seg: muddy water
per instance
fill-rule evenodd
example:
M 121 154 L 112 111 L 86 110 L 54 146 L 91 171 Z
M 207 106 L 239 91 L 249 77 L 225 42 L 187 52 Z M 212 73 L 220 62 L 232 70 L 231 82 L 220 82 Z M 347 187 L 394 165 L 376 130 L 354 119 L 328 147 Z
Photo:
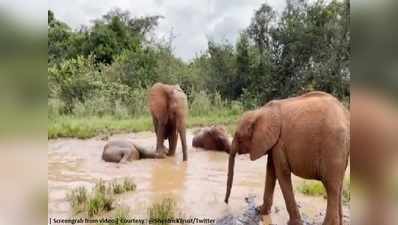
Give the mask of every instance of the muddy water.
M 120 196 L 118 204 L 130 207 L 132 214 L 142 218 L 146 217 L 148 207 L 153 203 L 167 197 L 175 199 L 184 217 L 198 216 L 197 217 L 217 218 L 227 214 L 239 214 L 246 205 L 244 199 L 249 195 L 254 195 L 258 204 L 261 203 L 265 179 L 266 157 L 253 162 L 245 154 L 236 157 L 234 183 L 228 206 L 223 202 L 226 185 L 228 155 L 226 153 L 205 151 L 189 147 L 189 162 L 182 162 L 182 154 L 179 142 L 176 156 L 163 159 L 148 159 L 130 162 L 126 164 L 107 163 L 101 160 L 102 149 L 106 142 L 97 137 L 89 140 L 66 139 L 50 140 L 48 144 L 48 190 L 49 194 L 48 211 L 49 217 L 70 217 L 72 214 L 65 196 L 68 191 L 75 187 L 83 185 L 89 187 L 93 186 L 98 179 L 111 180 L 117 178 L 132 177 L 137 185 L 137 190 L 132 193 L 126 193 Z M 305 217 L 314 218 L 325 211 L 326 201 L 320 197 L 309 197 L 296 193 L 297 202 L 301 206 L 300 211 Z M 286 224 L 288 216 L 280 189 L 277 184 L 274 199 L 274 204 L 271 216 L 265 216 L 263 224 Z M 147 148 L 154 148 L 156 140 L 154 134 L 150 132 L 118 135 L 110 136 L 108 140 L 127 139 Z M 188 143 L 192 141 L 192 131 L 188 131 L 187 135 Z M 300 178 L 293 178 L 295 183 L 300 182 Z

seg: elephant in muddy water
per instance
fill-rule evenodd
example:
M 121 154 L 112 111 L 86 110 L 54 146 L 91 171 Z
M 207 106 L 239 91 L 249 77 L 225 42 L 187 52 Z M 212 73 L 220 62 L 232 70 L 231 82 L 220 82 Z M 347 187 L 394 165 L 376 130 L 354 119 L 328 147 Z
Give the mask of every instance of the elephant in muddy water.
M 165 158 L 165 155 L 159 154 L 154 151 L 152 152 L 129 141 L 116 140 L 108 142 L 105 146 L 103 150 L 102 159 L 107 162 L 124 163 L 128 161 L 137 160 L 147 158 Z
M 296 97 L 272 101 L 260 108 L 244 113 L 238 124 L 232 143 L 229 159 L 227 187 L 225 199 L 226 204 L 230 196 L 233 179 L 235 155 L 249 153 L 251 160 L 255 160 L 267 154 L 267 165 L 263 204 L 259 209 L 262 214 L 269 214 L 272 205 L 274 188 L 277 179 L 281 189 L 289 216 L 289 225 L 301 225 L 302 221 L 297 206 L 294 195 L 291 178 L 291 173 L 303 178 L 320 180 L 325 187 L 327 194 L 327 210 L 323 225 L 342 225 L 342 194 L 343 180 L 348 161 L 350 149 L 350 123 L 349 112 L 336 98 L 329 94 L 316 91 Z
M 229 153 L 230 149 L 230 142 L 228 138 L 227 134 L 225 130 L 222 126 L 213 126 L 209 127 L 201 128 L 197 134 L 196 133 L 192 141 L 192 146 L 202 148 L 208 150 L 224 151 L 228 153 Z
M 156 83 L 151 88 L 149 92 L 149 107 L 152 117 L 157 139 L 156 150 L 159 154 L 166 151 L 168 156 L 174 155 L 176 150 L 178 135 L 179 134 L 182 146 L 183 157 L 183 161 L 186 161 L 188 157 L 187 153 L 186 134 L 186 122 L 188 114 L 188 108 L 187 97 L 181 88 L 177 85 L 169 85 L 160 83 Z M 164 145 L 164 140 L 168 139 L 169 145 L 169 149 L 168 151 Z

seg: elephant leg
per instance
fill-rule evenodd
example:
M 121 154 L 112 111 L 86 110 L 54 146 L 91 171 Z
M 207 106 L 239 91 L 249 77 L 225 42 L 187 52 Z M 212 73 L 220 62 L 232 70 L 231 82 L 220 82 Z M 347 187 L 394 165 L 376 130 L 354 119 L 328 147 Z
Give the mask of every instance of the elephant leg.
M 280 186 L 285 202 L 286 206 L 289 216 L 289 220 L 288 225 L 302 225 L 302 222 L 295 198 L 292 185 L 291 176 L 291 170 L 287 161 L 286 157 L 283 152 L 283 149 L 278 148 L 274 148 L 272 152 L 272 159 L 275 171 L 275 174 Z
M 266 176 L 264 193 L 263 200 L 263 204 L 260 208 L 260 213 L 263 215 L 268 215 L 270 214 L 273 201 L 273 198 L 276 181 L 274 166 L 273 165 L 271 153 L 269 153 L 267 157 L 267 165 Z
M 120 161 L 120 163 L 127 163 L 127 162 L 131 156 L 131 151 L 123 151 L 123 156 Z
M 343 188 L 343 184 L 340 189 L 339 200 L 338 205 L 339 203 L 339 215 L 340 225 L 343 225 L 343 217 L 342 204 L 342 200 Z
M 179 135 L 181 140 L 183 155 L 183 161 L 187 161 L 188 156 L 187 155 L 187 150 L 186 137 L 186 133 L 185 128 L 180 128 L 179 131 Z
M 153 116 L 152 116 L 154 127 L 154 131 L 157 135 L 158 129 L 158 124 L 157 119 Z
M 165 145 L 164 147 L 165 131 L 165 126 L 162 124 L 158 124 L 157 127 L 158 127 L 157 132 L 157 141 L 156 152 L 159 153 L 164 153 L 166 150 Z
M 169 138 L 168 137 L 169 145 L 169 151 L 167 155 L 169 156 L 173 156 L 175 153 L 177 144 L 178 134 L 175 130 L 173 130 Z
M 341 209 L 341 181 L 335 180 L 327 180 L 324 184 L 325 187 L 327 192 L 327 204 L 326 215 L 324 220 L 323 225 L 342 225 L 342 218 L 340 215 L 342 214 Z

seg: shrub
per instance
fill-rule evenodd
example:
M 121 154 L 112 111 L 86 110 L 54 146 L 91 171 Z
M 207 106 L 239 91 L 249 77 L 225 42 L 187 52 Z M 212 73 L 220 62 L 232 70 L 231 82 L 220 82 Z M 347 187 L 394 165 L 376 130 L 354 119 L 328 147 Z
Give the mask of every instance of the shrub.
M 212 108 L 212 105 L 211 100 L 207 93 L 204 91 L 200 91 L 198 92 L 193 92 L 192 95 L 192 101 L 190 105 L 190 111 L 193 116 L 200 115 L 205 115 L 209 114 Z
M 65 104 L 62 100 L 55 98 L 49 98 L 48 101 L 48 118 L 51 119 L 55 119 L 59 117 L 59 116 L 63 114 L 65 108 Z

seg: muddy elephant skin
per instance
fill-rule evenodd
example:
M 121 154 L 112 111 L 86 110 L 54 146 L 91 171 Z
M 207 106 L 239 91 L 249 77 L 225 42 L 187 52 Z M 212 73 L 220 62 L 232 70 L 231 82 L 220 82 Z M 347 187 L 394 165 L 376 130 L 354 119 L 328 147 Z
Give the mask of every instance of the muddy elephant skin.
M 225 152 L 229 153 L 230 149 L 230 145 L 231 145 L 229 140 L 225 129 L 221 126 L 213 126 L 209 127 L 201 128 L 199 131 L 194 137 L 192 141 L 192 145 L 193 147 L 202 148 L 206 150 L 224 151 Z
M 325 187 L 327 194 L 327 210 L 323 225 L 342 225 L 342 193 L 343 181 L 348 161 L 350 144 L 349 111 L 332 95 L 322 92 L 311 92 L 297 97 L 272 101 L 262 107 L 255 110 L 244 113 L 238 124 L 233 140 L 229 160 L 227 187 L 225 200 L 227 204 L 231 191 L 235 157 L 236 153 L 241 154 L 249 154 L 251 160 L 255 160 L 267 154 L 267 165 L 263 204 L 260 208 L 262 214 L 269 214 L 272 205 L 274 188 L 277 179 L 281 189 L 289 216 L 289 225 L 301 225 L 302 223 L 294 195 L 291 178 L 291 173 L 303 178 L 320 180 Z
M 129 141 L 121 140 L 109 141 L 105 146 L 103 150 L 102 159 L 107 162 L 122 163 L 129 161 L 142 159 L 147 158 L 164 158 L 165 156 L 161 154 L 158 154 L 154 151 L 152 152 Z
M 149 107 L 152 117 L 155 131 L 157 138 L 156 150 L 158 153 L 167 152 L 167 156 L 174 156 L 177 144 L 178 134 L 180 137 L 182 147 L 183 157 L 183 161 L 188 160 L 186 138 L 186 122 L 188 114 L 188 108 L 187 97 L 181 88 L 177 85 L 169 85 L 160 83 L 156 83 L 151 88 L 149 92 Z M 164 145 L 164 140 L 168 138 L 169 146 L 169 151 Z

